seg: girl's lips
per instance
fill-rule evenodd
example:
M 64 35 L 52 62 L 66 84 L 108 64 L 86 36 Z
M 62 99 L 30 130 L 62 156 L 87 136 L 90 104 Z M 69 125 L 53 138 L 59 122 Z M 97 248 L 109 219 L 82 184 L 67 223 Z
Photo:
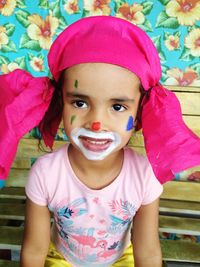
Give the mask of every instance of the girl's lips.
M 109 147 L 113 140 L 109 139 L 97 139 L 89 137 L 81 136 L 78 138 L 80 139 L 83 146 L 88 150 L 95 152 L 101 152 L 105 150 Z

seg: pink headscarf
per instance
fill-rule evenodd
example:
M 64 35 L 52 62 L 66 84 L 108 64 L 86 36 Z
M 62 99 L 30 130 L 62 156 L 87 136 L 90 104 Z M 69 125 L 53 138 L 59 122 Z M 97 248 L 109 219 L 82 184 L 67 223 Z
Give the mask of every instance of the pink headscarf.
M 57 82 L 63 70 L 77 64 L 91 62 L 100 62 L 118 65 L 130 70 L 140 78 L 143 87 L 146 91 L 150 90 L 149 99 L 145 98 L 143 102 L 142 121 L 142 127 L 147 155 L 157 178 L 162 183 L 172 179 L 175 174 L 183 170 L 200 164 L 200 139 L 187 128 L 182 119 L 180 105 L 174 93 L 162 87 L 159 83 L 161 75 L 161 69 L 159 57 L 155 47 L 146 33 L 136 26 L 124 20 L 109 16 L 99 16 L 97 17 L 90 17 L 79 20 L 68 27 L 61 33 L 51 47 L 48 56 L 49 67 L 54 78 Z M 50 102 L 46 101 L 44 107 L 39 112 L 38 121 L 32 112 L 29 117 L 30 112 L 27 106 L 27 117 L 32 124 L 28 127 L 24 127 L 22 132 L 19 123 L 19 131 L 23 134 L 37 125 L 42 118 Z M 3 158 L 0 155 L 0 177 L 5 177 L 9 169 L 11 163 L 14 157 L 14 151 Z M 12 113 L 6 114 L 0 111 L 0 120 L 3 116 L 10 126 L 9 131 L 13 129 Z M 44 141 L 47 145 L 52 146 L 54 140 L 48 134 L 42 133 Z M 2 138 L 4 134 L 0 133 L 1 149 L 5 146 Z M 0 88 L 4 79 L 4 75 L 0 77 Z M 29 90 L 29 98 L 32 99 L 33 90 Z M 7 79 L 12 80 L 12 73 L 7 75 Z M 20 104 L 20 108 L 24 109 L 24 100 Z M 50 85 L 49 95 L 52 96 L 52 89 Z M 14 142 L 7 142 L 6 145 L 12 145 Z M 37 101 L 33 101 L 37 107 Z M 16 151 L 18 141 L 15 144 Z M 58 125 L 59 121 L 53 124 Z M 27 88 L 31 85 L 27 83 Z M 12 101 L 8 103 L 12 106 Z M 27 119 L 23 117 L 24 122 Z M 19 135 L 17 140 L 22 136 Z M 5 128 L 2 132 L 6 132 Z

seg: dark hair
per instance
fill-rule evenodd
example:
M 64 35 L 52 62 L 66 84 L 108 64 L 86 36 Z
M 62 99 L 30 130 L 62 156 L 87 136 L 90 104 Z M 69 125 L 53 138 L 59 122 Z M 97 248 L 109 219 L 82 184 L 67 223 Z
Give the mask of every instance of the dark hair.
M 138 105 L 138 107 L 136 115 L 136 120 L 135 131 L 137 131 L 141 129 L 142 127 L 142 112 L 143 106 L 145 103 L 149 98 L 149 96 L 150 90 L 145 90 L 141 84 L 140 89 L 141 94 L 140 99 Z
M 63 109 L 63 100 L 62 93 L 63 79 L 64 77 L 62 72 L 58 82 L 52 79 L 51 82 L 55 89 L 52 97 L 51 102 L 43 118 L 40 122 L 38 127 L 41 134 L 42 133 L 47 134 L 51 136 L 53 138 L 55 138 L 56 133 L 54 127 L 53 128 L 54 122 L 55 120 L 60 119 L 61 121 Z M 40 138 L 39 143 L 39 149 L 44 152 L 48 152 L 43 146 Z

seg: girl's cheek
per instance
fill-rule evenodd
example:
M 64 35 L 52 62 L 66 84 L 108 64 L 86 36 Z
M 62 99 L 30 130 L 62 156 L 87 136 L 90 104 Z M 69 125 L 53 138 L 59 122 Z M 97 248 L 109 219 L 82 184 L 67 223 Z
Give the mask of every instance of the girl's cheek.
M 133 116 L 129 116 L 126 126 L 126 131 L 131 131 L 134 127 L 134 120 Z

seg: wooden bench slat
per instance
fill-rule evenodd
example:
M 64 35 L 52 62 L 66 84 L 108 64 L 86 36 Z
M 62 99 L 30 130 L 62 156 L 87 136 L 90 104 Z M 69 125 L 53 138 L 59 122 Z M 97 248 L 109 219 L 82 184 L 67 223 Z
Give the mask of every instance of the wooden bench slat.
M 0 259 L 0 267 L 19 267 L 20 265 L 20 263 L 15 261 L 3 260 Z
M 200 116 L 194 116 L 186 115 L 182 117 L 184 118 L 183 119 L 187 126 L 199 136 L 200 136 L 200 126 L 199 128 L 200 122 Z
M 193 235 L 197 236 L 200 235 L 200 219 L 190 218 L 177 217 L 173 216 L 168 216 L 160 215 L 159 218 L 159 231 L 162 232 L 172 233 L 188 235 Z
M 29 170 L 25 169 L 11 169 L 9 175 L 8 180 L 6 182 L 6 187 L 12 187 L 16 186 L 20 187 L 24 187 L 26 183 L 29 173 Z
M 20 250 L 22 242 L 24 228 L 22 227 L 16 227 L 4 226 L 0 226 L 0 249 L 7 249 Z
M 197 115 L 199 116 L 200 114 L 200 104 L 199 106 L 200 100 L 200 93 L 198 92 L 189 92 L 191 93 L 185 92 L 177 92 L 174 94 L 176 94 L 179 100 L 181 105 L 183 115 L 184 114 Z
M 181 92 L 189 92 L 187 93 L 192 92 L 200 92 L 200 87 L 194 86 L 182 86 L 172 85 L 168 85 L 170 86 L 165 86 L 172 91 Z
M 171 181 L 164 184 L 164 190 L 162 196 L 161 194 L 161 199 L 181 200 L 184 201 L 200 202 L 200 183 L 191 182 Z
M 16 157 L 12 165 L 12 168 L 17 169 L 30 169 L 31 165 L 31 161 L 30 158 L 26 158 L 22 157 L 18 158 L 20 157 Z
M 193 243 L 188 241 L 174 240 L 161 240 L 161 246 L 163 255 L 163 259 L 169 261 L 179 261 L 195 263 L 200 263 L 200 244 L 198 243 Z
M 25 206 L 25 204 L 19 203 L 15 204 L 7 203 L 0 203 L 0 219 L 4 219 L 19 220 L 24 220 Z
M 172 213 L 189 215 L 200 216 L 200 203 L 196 202 L 185 201 L 181 201 L 161 199 L 160 202 L 160 204 L 159 211 L 165 213 Z
M 10 199 L 10 198 L 17 199 L 25 199 L 25 188 L 21 187 L 5 187 L 0 190 L 0 202 L 2 198 L 3 199 L 7 198 Z

